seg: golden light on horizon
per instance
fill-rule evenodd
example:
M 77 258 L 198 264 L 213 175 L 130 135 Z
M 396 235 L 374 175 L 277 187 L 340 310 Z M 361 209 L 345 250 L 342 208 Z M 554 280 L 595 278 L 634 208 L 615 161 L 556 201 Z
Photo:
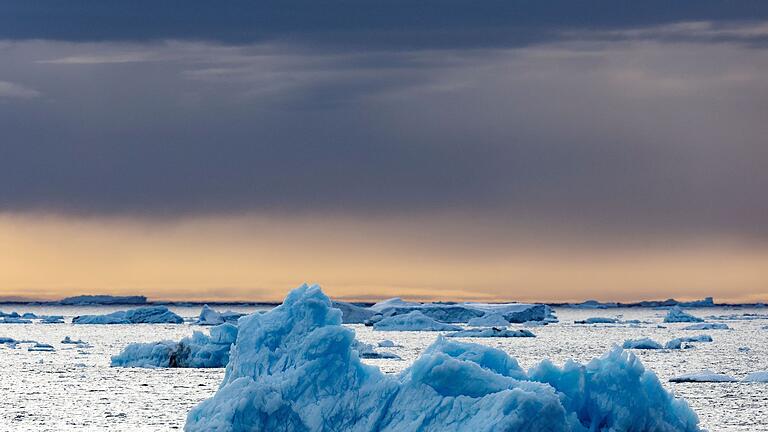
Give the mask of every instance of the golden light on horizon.
M 14 296 L 49 299 L 79 294 L 142 294 L 154 299 L 183 300 L 234 300 L 277 301 L 290 289 L 304 282 L 319 283 L 332 296 L 348 299 L 376 299 L 395 296 L 417 299 L 471 300 L 574 301 L 589 299 L 625 301 L 668 298 L 689 299 L 712 295 L 719 301 L 768 301 L 768 250 L 757 247 L 718 245 L 693 245 L 672 250 L 660 248 L 584 247 L 572 254 L 564 244 L 533 247 L 530 242 L 495 241 L 477 235 L 473 244 L 468 244 L 470 235 L 435 224 L 340 220 L 331 218 L 295 219 L 256 217 L 210 217 L 171 222 L 142 219 L 4 215 L 0 219 L 0 297 Z

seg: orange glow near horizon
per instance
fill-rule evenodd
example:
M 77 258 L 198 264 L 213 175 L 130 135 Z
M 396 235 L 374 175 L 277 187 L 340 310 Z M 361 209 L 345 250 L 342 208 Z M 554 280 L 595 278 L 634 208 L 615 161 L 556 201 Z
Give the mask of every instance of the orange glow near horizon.
M 595 299 L 606 301 L 630 301 L 667 298 L 692 299 L 711 295 L 722 302 L 768 301 L 768 249 L 753 245 L 699 244 L 674 248 L 581 247 L 573 254 L 563 243 L 532 246 L 530 241 L 514 241 L 514 236 L 498 239 L 472 233 L 471 227 L 460 231 L 450 223 L 342 220 L 331 218 L 299 219 L 244 217 L 217 217 L 188 219 L 176 222 L 106 218 L 76 218 L 17 214 L 0 216 L 0 296 L 52 299 L 81 294 L 145 295 L 156 300 L 203 301 L 279 301 L 288 290 L 304 282 L 319 283 L 330 296 L 352 300 L 374 300 L 394 296 L 425 300 L 534 301 L 562 302 Z

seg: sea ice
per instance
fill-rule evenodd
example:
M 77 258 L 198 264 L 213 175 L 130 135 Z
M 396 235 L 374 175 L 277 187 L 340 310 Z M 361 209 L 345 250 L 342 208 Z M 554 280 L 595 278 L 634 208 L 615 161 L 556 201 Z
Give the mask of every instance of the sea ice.
M 190 410 L 185 431 L 253 431 L 358 432 L 369 431 L 426 432 L 493 431 L 564 432 L 654 431 L 685 432 L 699 431 L 697 416 L 683 400 L 676 399 L 662 387 L 655 374 L 646 370 L 634 355 L 617 348 L 585 365 L 569 361 L 561 369 L 546 360 L 527 373 L 503 351 L 481 345 L 459 342 L 440 337 L 408 369 L 397 375 L 385 375 L 377 368 L 362 363 L 354 348 L 354 331 L 342 326 L 341 314 L 317 286 L 304 286 L 292 291 L 281 305 L 264 314 L 252 314 L 239 320 L 239 332 L 223 381 L 216 394 Z
M 376 311 L 374 310 L 349 303 L 337 301 L 333 301 L 333 307 L 341 310 L 342 314 L 343 323 L 350 324 L 361 324 L 372 318 Z
M 446 334 L 447 337 L 483 338 L 491 338 L 496 337 L 501 338 L 524 337 L 536 337 L 533 333 L 526 329 L 513 330 L 502 328 L 491 327 L 489 328 L 478 328 L 468 329 Z
M 7 316 L 3 318 L 0 318 L 0 324 L 31 324 L 32 322 L 31 320 L 13 317 L 9 316 Z
M 226 322 L 236 324 L 238 319 L 246 314 L 231 311 L 219 312 L 209 307 L 206 303 L 202 308 L 198 318 L 195 324 L 214 326 L 222 324 Z
M 712 342 L 713 340 L 711 336 L 707 335 L 698 335 L 694 336 L 675 338 L 669 341 L 665 344 L 665 348 L 670 349 L 681 349 L 683 343 L 700 342 Z
M 662 345 L 659 343 L 649 338 L 643 338 L 639 339 L 633 339 L 625 340 L 623 344 L 623 349 L 641 349 L 645 350 L 656 349 L 662 349 Z
M 719 374 L 708 370 L 700 372 L 686 374 L 671 378 L 669 381 L 672 382 L 734 382 L 737 380 L 729 375 Z
M 466 323 L 471 319 L 481 317 L 489 313 L 500 314 L 507 322 L 520 323 L 528 321 L 542 321 L 557 322 L 550 307 L 542 304 L 528 304 L 510 303 L 500 304 L 478 303 L 420 303 L 406 302 L 398 298 L 382 301 L 369 308 L 384 318 L 393 316 L 407 314 L 416 310 L 435 320 L 446 323 Z M 374 322 L 379 320 L 375 314 L 369 321 Z
M 63 344 L 67 344 L 84 345 L 88 343 L 81 340 L 74 340 L 69 337 L 71 336 L 65 336 L 63 340 L 60 342 Z
M 127 324 L 150 323 L 183 323 L 183 318 L 172 312 L 166 306 L 149 306 L 123 311 L 119 311 L 104 315 L 86 315 L 74 317 L 72 323 L 75 324 Z
M 378 346 L 381 347 L 391 348 L 392 347 L 398 347 L 401 345 L 396 345 L 393 341 L 389 340 L 382 340 L 377 343 Z
M 729 330 L 729 325 L 722 323 L 700 323 L 698 324 L 694 324 L 684 327 L 683 326 L 683 330 L 696 330 L 700 331 L 705 330 Z
M 56 349 L 51 345 L 43 343 L 37 342 L 32 346 L 28 347 L 28 351 L 53 352 Z
M 742 381 L 747 382 L 751 382 L 768 383 L 768 371 L 759 371 L 748 374 L 746 377 L 744 377 Z
M 469 320 L 467 324 L 470 326 L 483 327 L 505 327 L 509 325 L 509 321 L 500 314 L 498 313 L 487 313 L 480 317 L 473 318 Z
M 579 324 L 589 324 L 610 323 L 617 323 L 619 322 L 618 318 L 600 317 L 591 317 L 586 319 L 574 321 L 574 323 Z
M 670 308 L 667 314 L 664 319 L 664 322 L 668 323 L 689 322 L 701 322 L 705 321 L 702 318 L 696 317 L 683 311 L 679 306 L 675 306 Z
M 376 351 L 372 345 L 358 341 L 355 341 L 355 344 L 353 345 L 353 349 L 356 350 L 360 358 L 371 359 L 396 359 L 400 361 L 401 357 L 393 353 L 381 351 Z
M 414 310 L 409 313 L 404 315 L 396 315 L 385 318 L 379 321 L 374 324 L 374 330 L 391 331 L 456 331 L 461 330 L 461 327 L 436 321 L 425 315 L 419 310 Z
M 192 336 L 183 338 L 180 342 L 165 341 L 146 343 L 133 343 L 125 347 L 121 353 L 111 358 L 111 366 L 126 367 L 189 368 L 215 368 L 224 367 L 229 360 L 230 347 L 237 337 L 237 327 L 228 323 L 210 328 L 210 336 L 196 330 Z

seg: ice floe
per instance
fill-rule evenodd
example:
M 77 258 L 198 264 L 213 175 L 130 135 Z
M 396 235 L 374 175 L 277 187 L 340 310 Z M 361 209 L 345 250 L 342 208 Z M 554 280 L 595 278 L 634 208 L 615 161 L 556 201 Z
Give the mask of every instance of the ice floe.
M 292 291 L 281 305 L 266 313 L 249 315 L 239 320 L 239 332 L 223 381 L 216 394 L 190 410 L 185 431 L 349 431 L 448 432 L 471 431 L 480 432 L 503 431 L 551 432 L 665 431 L 688 432 L 699 431 L 697 416 L 684 401 L 673 397 L 633 354 L 617 348 L 585 365 L 569 361 L 561 368 L 546 360 L 526 373 L 515 360 L 502 351 L 481 345 L 459 342 L 440 337 L 406 370 L 396 375 L 385 375 L 377 368 L 362 363 L 355 349 L 354 331 L 342 326 L 341 314 L 317 286 L 304 286 Z
M 664 319 L 664 322 L 668 323 L 691 322 L 701 322 L 705 321 L 702 318 L 696 317 L 688 313 L 683 311 L 679 306 L 675 306 L 670 308 L 667 314 Z
M 163 341 L 147 343 L 133 343 L 125 347 L 122 352 L 111 358 L 111 365 L 119 367 L 198 368 L 215 368 L 224 367 L 229 360 L 230 346 L 236 340 L 238 331 L 237 327 L 231 324 L 227 323 L 210 328 L 210 336 L 196 330 L 192 336 L 183 338 L 180 342 L 168 341 Z
M 53 352 L 55 349 L 52 345 L 38 342 L 35 343 L 35 344 L 27 348 L 28 351 Z
M 374 324 L 374 330 L 391 331 L 458 331 L 462 328 L 455 325 L 439 322 L 425 315 L 419 310 L 414 310 L 409 313 L 404 315 L 396 315 L 385 318 L 379 321 Z
M 383 318 L 411 313 L 414 309 L 437 321 L 448 323 L 466 323 L 475 318 L 481 317 L 489 313 L 501 315 L 508 323 L 520 323 L 528 321 L 544 321 L 553 322 L 557 321 L 550 307 L 542 304 L 502 303 L 497 304 L 487 303 L 420 303 L 408 302 L 396 298 L 379 302 L 369 308 L 377 314 L 368 319 L 372 324 Z
M 758 372 L 753 372 L 744 377 L 741 381 L 747 382 L 751 382 L 768 383 L 768 371 L 756 371 Z
M 183 323 L 183 318 L 172 312 L 166 306 L 149 306 L 123 311 L 119 311 L 103 315 L 86 315 L 74 317 L 72 323 L 75 324 L 127 324 L 150 323 Z
M 467 324 L 470 326 L 483 327 L 504 327 L 510 324 L 504 316 L 498 313 L 486 313 L 485 315 L 478 317 L 470 319 Z
M 680 349 L 684 347 L 683 343 L 706 342 L 712 342 L 713 340 L 710 335 L 699 335 L 695 336 L 680 337 L 672 339 L 665 344 L 665 348 L 670 349 Z
M 693 324 L 682 328 L 684 330 L 695 330 L 699 331 L 706 330 L 729 330 L 729 325 L 722 323 L 701 323 L 697 324 Z
M 195 324 L 202 325 L 214 326 L 226 323 L 231 323 L 235 324 L 240 317 L 246 314 L 231 311 L 219 312 L 210 307 L 206 303 L 202 308 L 198 318 Z
M 706 370 L 706 371 L 684 374 L 670 379 L 669 382 L 734 382 L 738 380 L 730 376 L 725 374 L 721 374 Z
M 661 349 L 663 348 L 661 344 L 649 338 L 643 338 L 639 339 L 633 339 L 625 340 L 623 344 L 623 349 L 641 349 L 645 350 L 656 349 Z
M 592 317 L 582 320 L 577 320 L 573 323 L 580 324 L 610 324 L 619 323 L 619 318 L 601 317 Z

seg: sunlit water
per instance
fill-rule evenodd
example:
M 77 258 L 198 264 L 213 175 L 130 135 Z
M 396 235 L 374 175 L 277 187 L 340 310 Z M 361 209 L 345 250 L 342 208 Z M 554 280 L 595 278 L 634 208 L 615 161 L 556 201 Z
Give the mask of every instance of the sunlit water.
M 116 354 L 128 343 L 168 339 L 177 340 L 202 328 L 194 325 L 74 325 L 68 324 L 0 324 L 0 336 L 33 340 L 54 345 L 56 352 L 29 352 L 26 344 L 13 349 L 0 345 L 0 430 L 39 431 L 98 430 L 123 431 L 161 431 L 182 429 L 188 409 L 215 392 L 223 376 L 223 370 L 199 369 L 126 369 L 109 367 L 110 356 Z M 560 324 L 531 328 L 537 338 L 466 339 L 500 348 L 516 358 L 525 369 L 548 357 L 559 365 L 571 358 L 584 363 L 629 338 L 650 337 L 662 343 L 675 337 L 705 333 L 714 337 L 714 343 L 698 343 L 694 349 L 635 351 L 646 367 L 656 372 L 666 387 L 689 402 L 701 419 L 703 426 L 711 431 L 768 431 L 768 383 L 701 383 L 673 384 L 666 381 L 673 376 L 708 369 L 740 378 L 753 371 L 768 370 L 768 330 L 762 328 L 768 320 L 725 321 L 733 330 L 683 331 L 684 324 L 662 324 L 667 328 L 659 328 L 664 311 L 648 309 L 594 311 L 557 309 Z M 385 349 L 401 356 L 404 360 L 365 360 L 388 373 L 396 373 L 407 367 L 438 334 L 431 332 L 379 332 L 360 325 L 353 325 L 359 339 L 370 344 L 388 338 L 403 347 Z M 107 313 L 119 309 L 114 307 L 25 307 L 0 305 L 0 310 L 65 316 L 68 323 L 73 316 L 89 313 Z M 572 321 L 592 316 L 617 316 L 653 322 L 636 328 L 623 325 L 576 325 Z M 768 312 L 764 310 L 710 308 L 691 311 L 698 316 Z M 80 348 L 60 343 L 65 335 L 88 342 L 93 348 Z M 199 308 L 173 307 L 177 314 L 190 318 L 199 314 Z M 234 308 L 250 312 L 255 308 Z

